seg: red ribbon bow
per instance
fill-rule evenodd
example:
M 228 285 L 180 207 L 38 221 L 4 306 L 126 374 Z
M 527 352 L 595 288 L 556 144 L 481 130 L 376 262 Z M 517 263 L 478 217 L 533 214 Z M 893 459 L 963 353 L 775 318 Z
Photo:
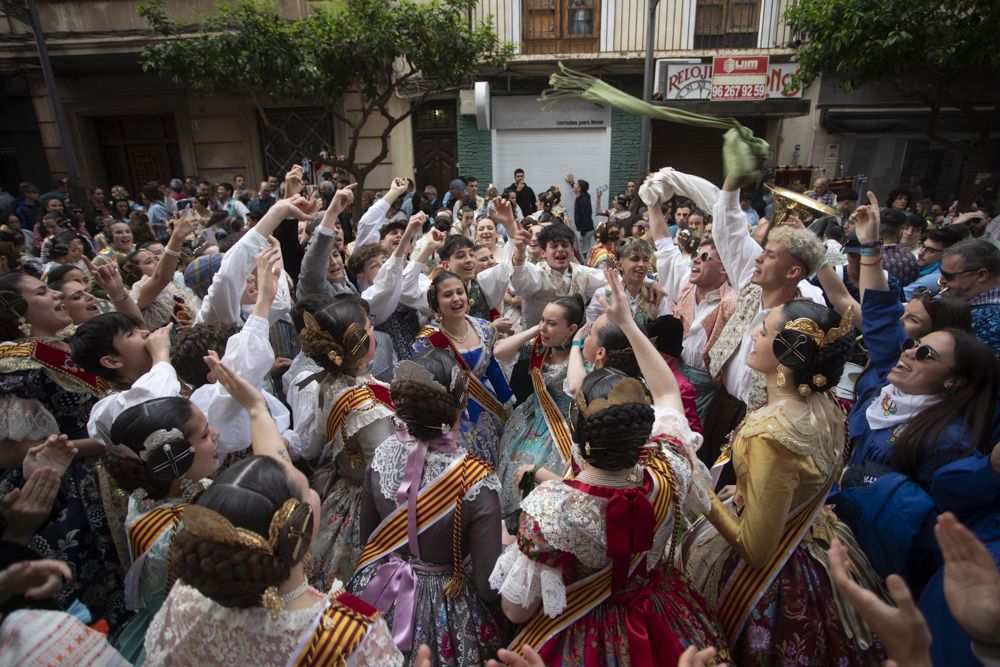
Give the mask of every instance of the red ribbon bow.
M 627 582 L 629 561 L 632 554 L 647 551 L 651 548 L 655 526 L 655 510 L 642 488 L 630 488 L 615 491 L 608 503 L 606 519 L 607 554 L 613 561 L 612 590 L 623 588 Z

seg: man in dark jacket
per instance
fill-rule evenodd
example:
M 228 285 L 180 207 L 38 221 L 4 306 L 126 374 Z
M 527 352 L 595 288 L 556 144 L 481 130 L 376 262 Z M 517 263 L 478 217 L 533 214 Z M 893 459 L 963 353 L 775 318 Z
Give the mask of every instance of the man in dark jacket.
M 530 186 L 525 183 L 525 174 L 523 169 L 518 168 L 514 172 L 514 182 L 507 189 L 515 192 L 517 204 L 525 217 L 535 213 L 537 209 L 537 199 L 535 193 Z

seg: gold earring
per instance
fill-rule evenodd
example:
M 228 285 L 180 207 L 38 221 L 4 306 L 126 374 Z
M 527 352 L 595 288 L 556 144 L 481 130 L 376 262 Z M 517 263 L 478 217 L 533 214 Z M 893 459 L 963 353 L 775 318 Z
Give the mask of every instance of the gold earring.
M 785 385 L 786 379 L 782 369 L 779 368 L 777 372 L 776 379 L 776 384 L 778 387 L 782 387 Z
M 591 453 L 591 449 L 589 441 L 585 443 L 584 451 L 586 456 L 589 457 Z

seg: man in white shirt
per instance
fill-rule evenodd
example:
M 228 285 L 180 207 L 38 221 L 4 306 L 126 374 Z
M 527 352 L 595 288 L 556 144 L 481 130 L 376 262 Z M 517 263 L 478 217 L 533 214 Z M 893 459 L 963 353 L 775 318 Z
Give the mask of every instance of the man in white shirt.
M 244 221 L 249 210 L 240 200 L 234 197 L 234 188 L 231 184 L 223 182 L 218 184 L 216 190 L 217 194 L 218 210 L 224 211 L 230 216 L 239 218 Z

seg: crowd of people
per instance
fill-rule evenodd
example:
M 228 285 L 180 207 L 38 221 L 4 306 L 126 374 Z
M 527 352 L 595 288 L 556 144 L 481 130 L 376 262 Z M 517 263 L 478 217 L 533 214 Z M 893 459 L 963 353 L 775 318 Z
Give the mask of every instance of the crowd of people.
M 175 665 L 736 665 L 1000 664 L 1000 367 L 1000 221 L 979 205 L 962 212 L 894 190 L 881 206 L 874 193 L 832 192 L 825 177 L 796 189 L 838 215 L 787 215 L 773 193 L 730 172 L 722 185 L 664 167 L 607 201 L 574 174 L 536 194 L 519 168 L 506 189 L 458 178 L 444 192 L 397 177 L 385 193 L 360 193 L 343 173 L 310 184 L 299 165 L 250 189 L 242 176 L 218 185 L 195 178 L 147 183 L 135 199 L 120 184 L 71 202 L 65 181 L 45 193 L 25 182 L 17 197 L 1 195 L 0 265 L 0 664 Z

